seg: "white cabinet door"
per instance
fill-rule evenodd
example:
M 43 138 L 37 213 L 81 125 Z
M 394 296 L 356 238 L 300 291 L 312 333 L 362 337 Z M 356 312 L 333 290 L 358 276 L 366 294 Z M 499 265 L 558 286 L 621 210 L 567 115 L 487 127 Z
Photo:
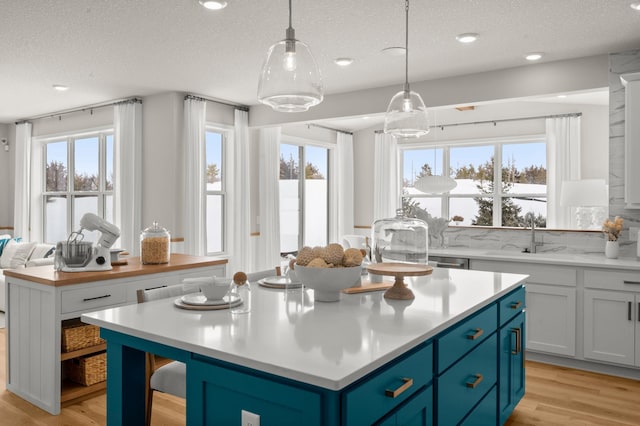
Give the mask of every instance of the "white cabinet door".
M 562 355 L 575 356 L 576 318 L 576 289 L 572 287 L 566 287 L 550 285 L 526 284 L 526 316 L 527 338 L 526 345 L 527 349 Z
M 584 356 L 587 358 L 627 365 L 634 365 L 635 361 L 636 331 L 634 309 L 635 296 L 633 293 L 586 289 L 584 293 Z
M 635 365 L 640 367 L 640 294 L 636 294 L 635 299 Z

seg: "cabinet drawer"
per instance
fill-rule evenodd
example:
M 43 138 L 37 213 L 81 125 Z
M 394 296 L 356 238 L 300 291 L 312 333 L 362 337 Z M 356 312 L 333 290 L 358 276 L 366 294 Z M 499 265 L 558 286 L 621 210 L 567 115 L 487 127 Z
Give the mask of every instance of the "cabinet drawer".
M 497 424 L 497 414 L 496 410 L 497 402 L 497 389 L 495 386 L 473 410 L 469 415 L 461 424 L 461 426 L 493 425 Z
M 370 425 L 387 413 L 391 411 L 412 395 L 417 390 L 430 382 L 433 377 L 433 353 L 432 344 L 429 344 L 400 361 L 391 365 L 383 367 L 381 371 L 375 372 L 364 381 L 345 393 L 342 398 L 342 403 L 345 408 L 343 420 L 349 425 Z M 397 393 L 395 397 L 386 395 L 388 391 L 397 390 L 403 386 L 407 386 L 405 391 Z M 412 384 L 408 387 L 404 379 L 412 379 Z
M 61 314 L 81 311 L 85 312 L 123 303 L 126 301 L 126 292 L 124 287 L 120 286 L 100 286 L 96 287 L 71 290 L 66 290 L 61 292 Z
M 460 358 L 461 356 L 481 343 L 497 329 L 498 312 L 497 305 L 493 304 L 488 308 L 459 324 L 438 340 L 438 373 L 441 373 Z
M 617 272 L 609 270 L 585 270 L 584 277 L 585 287 L 593 288 L 619 290 L 634 291 L 640 292 L 640 271 Z
M 495 333 L 487 339 L 445 373 L 438 378 L 438 394 L 437 425 L 456 425 L 487 393 L 497 383 L 497 337 Z M 496 397 L 493 396 L 493 410 L 496 410 Z
M 499 324 L 502 325 L 525 308 L 525 287 L 520 287 L 520 288 L 510 293 L 504 297 L 499 301 L 499 318 L 500 316 Z

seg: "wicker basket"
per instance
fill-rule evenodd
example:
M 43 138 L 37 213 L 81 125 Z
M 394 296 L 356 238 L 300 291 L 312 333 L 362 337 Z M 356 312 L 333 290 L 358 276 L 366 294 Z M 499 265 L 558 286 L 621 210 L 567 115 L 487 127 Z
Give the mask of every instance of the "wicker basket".
M 96 326 L 82 323 L 78 320 L 65 323 L 62 327 L 62 352 L 69 352 L 105 343 L 105 341 L 100 338 L 100 328 Z
M 79 357 L 65 361 L 65 374 L 67 379 L 85 386 L 89 386 L 106 380 L 106 352 L 99 352 L 101 353 Z

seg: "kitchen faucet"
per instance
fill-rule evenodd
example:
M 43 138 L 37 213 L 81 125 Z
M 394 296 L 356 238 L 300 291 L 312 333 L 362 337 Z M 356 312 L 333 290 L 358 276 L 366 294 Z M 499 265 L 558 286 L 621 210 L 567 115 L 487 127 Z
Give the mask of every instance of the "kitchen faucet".
M 531 237 L 530 246 L 527 251 L 525 248 L 525 252 L 534 253 L 538 252 L 537 251 L 537 247 L 542 245 L 544 244 L 541 242 L 536 242 L 535 231 L 535 219 L 533 214 L 530 215 L 531 233 Z

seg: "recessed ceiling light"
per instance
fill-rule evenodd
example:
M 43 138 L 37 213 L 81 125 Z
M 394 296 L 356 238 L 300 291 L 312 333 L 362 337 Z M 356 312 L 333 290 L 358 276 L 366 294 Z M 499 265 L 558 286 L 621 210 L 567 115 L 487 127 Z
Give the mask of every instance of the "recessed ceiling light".
M 403 47 L 390 47 L 382 49 L 382 52 L 391 56 L 404 56 L 405 54 L 405 48 Z
M 557 95 L 557 98 L 565 98 L 568 96 L 565 94 L 561 94 Z
M 229 4 L 225 1 L 203 0 L 198 0 L 199 4 L 200 4 L 207 9 L 212 10 L 219 10 L 223 9 Z
M 470 43 L 475 42 L 478 38 L 478 34 L 476 33 L 464 33 L 456 36 L 456 40 L 461 43 Z
M 640 11 L 640 2 L 633 2 L 635 3 L 631 3 L 630 6 L 633 9 L 637 11 Z
M 539 52 L 533 52 L 525 55 L 525 59 L 529 61 L 536 61 L 542 58 L 543 54 Z
M 58 91 L 66 91 L 70 88 L 69 87 L 64 85 L 55 84 L 51 86 Z
M 369 116 L 365 116 L 361 118 L 364 120 L 367 120 L 371 118 Z
M 351 65 L 354 61 L 354 59 L 353 58 L 343 57 L 339 57 L 341 58 L 336 58 L 334 61 L 334 63 L 342 67 L 345 67 Z

